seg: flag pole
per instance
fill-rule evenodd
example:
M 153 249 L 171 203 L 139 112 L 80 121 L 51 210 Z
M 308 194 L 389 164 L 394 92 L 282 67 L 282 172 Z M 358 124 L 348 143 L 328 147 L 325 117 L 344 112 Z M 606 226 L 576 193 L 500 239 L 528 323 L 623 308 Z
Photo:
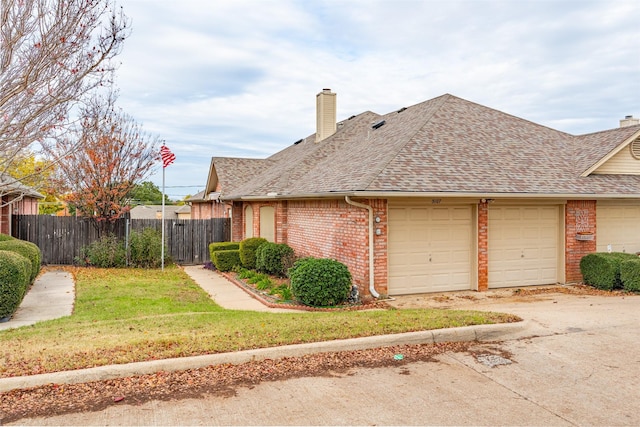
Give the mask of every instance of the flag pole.
M 164 272 L 164 256 L 165 234 L 165 221 L 164 223 L 165 215 L 165 167 L 163 167 L 162 182 L 162 201 L 161 224 L 161 271 Z

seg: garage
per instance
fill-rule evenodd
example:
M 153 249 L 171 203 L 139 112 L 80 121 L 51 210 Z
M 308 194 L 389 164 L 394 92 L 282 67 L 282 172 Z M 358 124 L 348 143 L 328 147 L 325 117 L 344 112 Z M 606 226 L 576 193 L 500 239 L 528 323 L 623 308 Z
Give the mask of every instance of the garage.
M 417 203 L 409 203 L 389 202 L 388 260 L 389 274 L 388 290 L 390 295 L 463 290 L 471 289 L 471 271 L 473 247 L 472 243 L 473 221 L 472 207 L 467 205 L 453 206 L 434 206 Z
M 560 208 L 556 206 L 490 206 L 488 213 L 488 281 L 491 288 L 553 284 L 558 282 L 559 237 L 560 229 L 559 224 Z
M 596 236 L 596 249 L 600 252 L 607 252 L 610 245 L 611 251 L 633 253 L 640 252 L 640 204 L 625 204 L 603 201 L 598 201 L 596 207 L 596 219 L 597 223 Z

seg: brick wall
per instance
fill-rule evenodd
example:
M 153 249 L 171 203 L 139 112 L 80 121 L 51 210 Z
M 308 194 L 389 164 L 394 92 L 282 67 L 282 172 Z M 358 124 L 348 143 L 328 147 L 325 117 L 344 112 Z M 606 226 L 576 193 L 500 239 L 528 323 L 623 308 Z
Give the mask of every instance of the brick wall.
M 583 281 L 579 266 L 581 258 L 585 255 L 591 253 L 596 252 L 596 201 L 568 201 L 565 210 L 565 279 L 566 283 L 574 283 Z M 577 240 L 578 233 L 591 233 L 594 240 Z
M 484 291 L 488 290 L 488 202 L 484 201 L 478 204 L 478 222 L 477 226 L 478 234 L 477 238 L 478 240 L 478 291 Z
M 232 206 L 232 220 L 231 241 L 236 242 L 240 242 L 244 238 L 243 234 L 244 234 L 243 206 L 243 204 L 238 202 L 234 202 Z
M 369 256 L 368 243 L 369 237 L 368 210 L 349 205 L 344 200 L 298 200 L 288 202 L 283 208 L 287 213 L 286 241 L 294 250 L 298 256 L 310 256 L 335 259 L 347 265 L 352 275 L 353 283 L 357 285 L 363 298 L 369 295 Z M 381 293 L 387 293 L 387 260 L 386 243 L 387 213 L 386 200 L 358 201 L 370 205 L 374 208 L 374 215 L 380 216 L 380 222 L 375 226 L 381 229 L 381 236 L 374 236 L 375 258 L 374 276 L 376 280 L 376 290 Z

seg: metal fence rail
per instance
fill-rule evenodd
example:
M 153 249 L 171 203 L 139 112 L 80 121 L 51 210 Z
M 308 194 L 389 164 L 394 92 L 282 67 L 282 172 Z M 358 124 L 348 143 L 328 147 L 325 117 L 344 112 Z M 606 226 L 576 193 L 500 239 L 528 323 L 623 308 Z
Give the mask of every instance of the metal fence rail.
M 36 244 L 41 250 L 43 264 L 72 265 L 82 249 L 98 239 L 98 232 L 88 219 L 79 217 L 60 217 L 44 215 L 13 215 L 12 236 Z M 165 238 L 167 254 L 178 264 L 202 264 L 209 261 L 208 245 L 212 242 L 230 241 L 230 218 L 216 218 L 203 220 L 183 220 L 165 219 Z M 114 235 L 124 240 L 130 230 L 141 231 L 146 228 L 152 228 L 161 231 L 162 223 L 161 219 L 127 219 L 121 218 L 114 225 Z

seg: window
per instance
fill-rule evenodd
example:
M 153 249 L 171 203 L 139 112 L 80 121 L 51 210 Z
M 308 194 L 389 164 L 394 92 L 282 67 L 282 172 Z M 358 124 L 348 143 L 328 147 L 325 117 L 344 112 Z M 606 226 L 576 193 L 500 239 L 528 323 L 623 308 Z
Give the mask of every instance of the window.
M 244 219 L 245 227 L 244 234 L 245 238 L 249 238 L 253 237 L 253 209 L 251 205 L 247 205 L 245 209 L 244 214 Z

